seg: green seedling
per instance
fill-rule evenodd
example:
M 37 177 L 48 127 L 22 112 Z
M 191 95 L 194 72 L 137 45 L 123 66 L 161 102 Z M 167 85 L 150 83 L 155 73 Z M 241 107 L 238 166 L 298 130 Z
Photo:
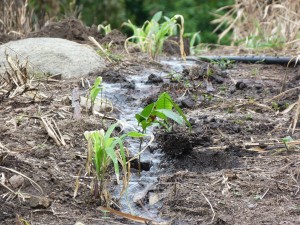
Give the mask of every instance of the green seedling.
M 282 138 L 282 140 L 283 142 L 287 151 L 289 151 L 289 148 L 288 143 L 294 140 L 293 139 L 293 138 L 289 136 L 288 136 L 284 138 Z
M 278 103 L 274 102 L 271 103 L 273 109 L 276 111 L 279 111 L 280 109 L 280 105 L 279 107 Z
M 113 132 L 118 125 L 118 123 L 114 123 L 108 128 L 106 132 L 102 129 L 93 131 L 86 131 L 84 135 L 88 143 L 86 170 L 89 175 L 93 170 L 96 175 L 96 181 L 94 184 L 93 192 L 96 197 L 100 195 L 100 201 L 104 200 L 108 206 L 109 204 L 109 197 L 108 192 L 106 188 L 106 184 L 108 179 L 108 170 L 111 164 L 113 164 L 115 174 L 116 178 L 117 184 L 120 184 L 120 165 L 123 172 L 123 188 L 120 194 L 120 198 L 127 188 L 130 176 L 130 164 L 126 161 L 128 154 L 123 145 L 124 140 L 126 137 L 139 138 L 147 136 L 136 131 L 132 131 L 119 137 L 117 136 L 112 136 Z
M 253 121 L 253 115 L 249 113 L 245 116 L 245 120 L 249 121 Z
M 115 176 L 118 184 L 120 183 L 119 178 L 119 162 L 122 167 L 123 171 L 123 189 L 125 189 L 128 183 L 129 177 L 129 169 L 126 163 L 126 157 L 125 150 L 123 145 L 123 141 L 125 137 L 113 137 L 111 136 L 113 132 L 118 124 L 117 123 L 110 126 L 106 132 L 103 129 L 94 131 L 87 131 L 83 134 L 88 142 L 88 148 L 86 170 L 89 175 L 92 169 L 90 168 L 94 168 L 95 170 L 97 181 L 94 186 L 94 192 L 96 196 L 100 195 L 100 202 L 103 198 L 107 204 L 109 204 L 106 187 L 106 178 L 110 164 L 112 163 L 114 167 Z M 98 185 L 98 181 L 101 183 Z
M 150 104 L 143 109 L 141 113 L 135 115 L 139 125 L 142 127 L 143 133 L 145 133 L 147 128 L 152 126 L 155 125 L 161 125 L 165 130 L 169 132 L 172 130 L 172 126 L 169 122 L 170 119 L 180 125 L 184 125 L 185 124 L 191 128 L 191 126 L 185 115 L 183 113 L 179 106 L 173 101 L 171 97 L 168 93 L 164 92 L 159 96 L 157 101 L 153 103 Z
M 102 89 L 101 85 L 102 83 L 102 77 L 97 77 L 92 87 L 90 88 L 89 93 L 89 98 L 91 102 L 91 104 L 90 111 L 93 112 L 93 108 L 94 108 L 95 101 L 99 93 Z
M 216 60 L 211 60 L 211 64 L 214 65 L 218 66 L 221 70 L 229 69 L 233 67 L 233 65 L 234 61 L 230 60 L 225 58 L 226 59 Z
M 184 38 L 185 37 L 190 39 L 190 51 L 192 55 L 196 53 L 195 49 L 196 47 L 201 41 L 200 31 L 193 33 L 188 33 L 184 34 Z
M 147 52 L 154 61 L 161 52 L 162 52 L 163 46 L 164 41 L 169 37 L 175 35 L 179 35 L 180 41 L 180 50 L 182 58 L 186 57 L 184 50 L 183 38 L 184 30 L 184 19 L 182 15 L 176 15 L 172 18 L 164 17 L 165 22 L 159 23 L 162 17 L 162 11 L 156 13 L 150 21 L 145 21 L 142 27 L 138 27 L 129 20 L 122 24 L 128 27 L 133 30 L 133 36 L 129 37 L 125 42 L 125 48 L 128 54 L 129 53 L 128 48 L 128 42 L 131 41 L 135 42 L 142 52 Z M 177 32 L 179 28 L 179 33 Z M 180 23 L 177 21 L 180 20 Z
M 191 125 L 182 111 L 178 105 L 173 101 L 171 97 L 168 93 L 164 92 L 158 98 L 156 102 L 150 104 L 143 109 L 141 113 L 137 114 L 135 116 L 139 126 L 141 126 L 143 135 L 145 134 L 147 128 L 157 125 L 163 127 L 167 132 L 171 132 L 173 127 L 170 122 L 171 120 L 180 125 L 187 125 L 191 130 Z M 142 136 L 140 139 L 140 147 L 139 151 L 140 151 L 143 143 L 144 138 Z M 140 153 L 139 156 L 139 174 L 141 169 L 140 164 Z
M 111 32 L 112 31 L 111 26 L 110 24 L 109 24 L 105 26 L 101 24 L 99 25 L 98 25 L 97 29 L 99 33 L 102 33 L 103 32 L 105 36 Z

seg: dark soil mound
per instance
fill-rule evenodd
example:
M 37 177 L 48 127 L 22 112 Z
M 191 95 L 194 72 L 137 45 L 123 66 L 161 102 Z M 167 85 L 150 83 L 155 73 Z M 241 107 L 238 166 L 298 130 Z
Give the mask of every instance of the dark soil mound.
M 65 19 L 58 22 L 53 22 L 48 25 L 44 27 L 39 31 L 31 33 L 26 37 L 47 37 L 60 38 L 69 40 L 81 43 L 84 42 L 88 41 L 88 36 L 92 36 L 93 37 L 98 41 L 103 37 L 97 30 L 95 27 L 91 27 L 91 28 L 86 26 L 80 21 L 76 19 L 68 18 L 69 19 Z

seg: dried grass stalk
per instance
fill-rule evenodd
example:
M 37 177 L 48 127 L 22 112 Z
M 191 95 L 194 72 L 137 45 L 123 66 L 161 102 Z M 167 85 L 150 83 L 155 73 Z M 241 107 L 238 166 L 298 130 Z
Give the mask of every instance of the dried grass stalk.
M 28 2 L 28 0 L 1 0 L 0 3 L 0 33 L 3 34 L 7 34 L 12 33 L 18 35 L 16 36 L 25 35 L 33 30 L 32 27 L 32 22 L 31 18 L 32 18 L 33 11 L 29 9 Z
M 267 41 L 274 39 L 283 43 L 283 47 L 291 49 L 300 49 L 300 41 L 299 37 L 300 31 L 300 1 L 292 0 L 271 0 L 267 1 L 251 0 L 235 0 L 235 4 L 230 6 L 226 6 L 218 10 L 217 13 L 226 10 L 225 15 L 215 14 L 218 18 L 211 22 L 214 23 L 219 24 L 215 31 L 219 30 L 221 26 L 225 25 L 228 27 L 223 32 L 219 34 L 219 42 L 227 33 L 232 32 L 232 41 L 234 42 L 242 40 L 246 40 L 246 44 L 249 37 L 253 36 L 263 38 Z

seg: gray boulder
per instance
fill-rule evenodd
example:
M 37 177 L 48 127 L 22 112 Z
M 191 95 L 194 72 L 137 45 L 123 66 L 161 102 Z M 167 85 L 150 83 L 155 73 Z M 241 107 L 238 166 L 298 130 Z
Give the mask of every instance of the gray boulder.
M 16 41 L 12 41 L 5 44 L 0 45 L 0 73 L 5 70 L 7 65 L 5 51 L 11 58 L 18 58 L 22 64 L 26 60 L 28 60 L 30 68 L 36 73 L 48 73 L 52 75 L 58 74 L 62 74 L 62 78 L 65 79 L 76 78 L 85 76 L 97 70 L 102 70 L 105 66 L 105 62 L 96 52 L 92 47 L 67 40 L 58 38 L 29 38 Z

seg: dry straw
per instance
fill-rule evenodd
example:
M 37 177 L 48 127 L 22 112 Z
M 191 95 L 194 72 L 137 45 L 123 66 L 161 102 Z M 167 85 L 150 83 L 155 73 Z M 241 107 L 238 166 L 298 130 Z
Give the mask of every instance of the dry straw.
M 242 44 L 246 44 L 250 37 L 254 37 L 262 39 L 266 42 L 277 40 L 277 43 L 282 42 L 280 47 L 284 47 L 286 49 L 300 49 L 300 0 L 236 0 L 234 5 L 221 7 L 217 12 L 226 12 L 222 15 L 216 14 L 217 18 L 211 22 L 219 24 L 215 31 L 219 30 L 221 26 L 225 25 L 227 27 L 223 32 L 219 34 L 219 41 L 228 33 L 232 32 L 232 41 L 235 42 L 245 40 Z
M 18 36 L 26 34 L 32 31 L 32 24 L 31 20 L 32 16 L 32 11 L 29 9 L 28 4 L 28 0 L 0 0 L 0 33 L 5 34 L 13 33 L 14 34 L 18 35 Z

